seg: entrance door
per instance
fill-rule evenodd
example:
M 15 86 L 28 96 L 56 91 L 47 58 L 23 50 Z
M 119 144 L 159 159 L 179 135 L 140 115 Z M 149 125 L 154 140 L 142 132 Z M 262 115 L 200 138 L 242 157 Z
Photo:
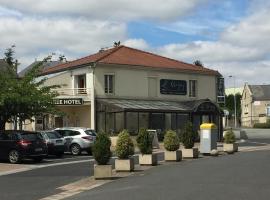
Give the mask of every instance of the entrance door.
M 153 129 L 157 130 L 159 129 L 163 131 L 164 129 L 165 131 L 165 115 L 162 113 L 152 113 L 150 116 L 150 128 Z
M 63 127 L 63 117 L 55 117 L 55 127 L 58 128 Z

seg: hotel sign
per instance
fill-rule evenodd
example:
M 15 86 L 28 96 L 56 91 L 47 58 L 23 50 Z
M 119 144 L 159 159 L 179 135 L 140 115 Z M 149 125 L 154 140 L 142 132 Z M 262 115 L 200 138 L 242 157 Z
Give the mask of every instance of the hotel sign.
M 81 98 L 68 98 L 70 99 L 64 98 L 66 99 L 54 99 L 53 102 L 55 105 L 83 105 L 83 99 Z
M 187 93 L 187 82 L 183 80 L 175 80 L 165 79 L 161 79 L 160 82 L 160 93 L 162 94 L 179 95 L 186 95 Z

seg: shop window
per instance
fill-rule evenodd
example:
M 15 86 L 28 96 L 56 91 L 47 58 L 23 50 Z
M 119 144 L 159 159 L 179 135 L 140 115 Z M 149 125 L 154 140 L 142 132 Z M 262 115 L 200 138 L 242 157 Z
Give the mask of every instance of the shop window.
M 105 112 L 97 112 L 97 128 L 98 132 L 105 132 Z
M 138 131 L 138 113 L 136 112 L 127 112 L 126 115 L 126 127 L 128 131 L 132 134 L 136 134 Z
M 114 122 L 115 123 L 114 113 L 106 113 L 106 132 L 110 134 L 114 134 L 115 132 Z
M 114 75 L 104 75 L 104 88 L 105 94 L 113 94 L 114 92 Z
M 189 83 L 189 96 L 192 97 L 196 97 L 197 93 L 196 95 L 197 91 L 197 80 L 190 80 Z
M 116 125 L 115 129 L 116 133 L 118 133 L 124 129 L 124 113 L 122 112 L 118 113 L 115 113 L 115 127 Z
M 165 130 L 170 130 L 172 127 L 171 113 L 166 113 L 165 116 Z
M 182 130 L 189 120 L 189 115 L 187 114 L 177 114 L 177 129 L 178 131 Z
M 139 113 L 139 128 L 144 128 L 148 129 L 149 123 L 149 113 Z

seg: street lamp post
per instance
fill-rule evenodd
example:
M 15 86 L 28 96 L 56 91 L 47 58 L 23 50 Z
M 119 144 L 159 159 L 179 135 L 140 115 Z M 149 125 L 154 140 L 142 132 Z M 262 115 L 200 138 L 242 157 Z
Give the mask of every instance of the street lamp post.
M 234 80 L 234 125 L 236 129 L 237 125 L 237 118 L 236 120 L 237 116 L 236 103 L 236 99 L 235 86 L 236 88 L 235 81 L 235 76 L 230 75 L 229 78 L 233 78 Z

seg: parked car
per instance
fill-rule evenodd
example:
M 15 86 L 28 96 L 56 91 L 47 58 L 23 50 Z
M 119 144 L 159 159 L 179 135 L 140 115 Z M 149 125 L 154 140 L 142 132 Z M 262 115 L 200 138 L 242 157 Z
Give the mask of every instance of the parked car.
M 58 157 L 62 157 L 64 155 L 65 147 L 65 140 L 58 132 L 51 130 L 53 131 L 41 131 L 40 133 L 45 141 L 47 145 L 48 149 L 48 154 L 51 155 L 56 155 Z
M 66 146 L 68 150 L 69 151 L 74 155 L 80 155 L 82 151 L 86 151 L 89 153 L 87 154 L 92 154 L 92 147 L 96 138 L 96 132 L 93 130 L 88 128 L 78 127 L 62 127 L 64 128 L 59 128 L 55 129 L 59 134 L 65 138 Z
M 45 142 L 40 134 L 36 132 L 22 131 L 17 130 L 13 130 L 11 131 L 1 131 L 0 134 L 0 158 L 3 159 L 8 159 L 10 163 L 19 163 L 25 158 L 30 158 L 37 162 L 41 162 L 45 156 L 46 156 L 48 151 L 47 146 Z

